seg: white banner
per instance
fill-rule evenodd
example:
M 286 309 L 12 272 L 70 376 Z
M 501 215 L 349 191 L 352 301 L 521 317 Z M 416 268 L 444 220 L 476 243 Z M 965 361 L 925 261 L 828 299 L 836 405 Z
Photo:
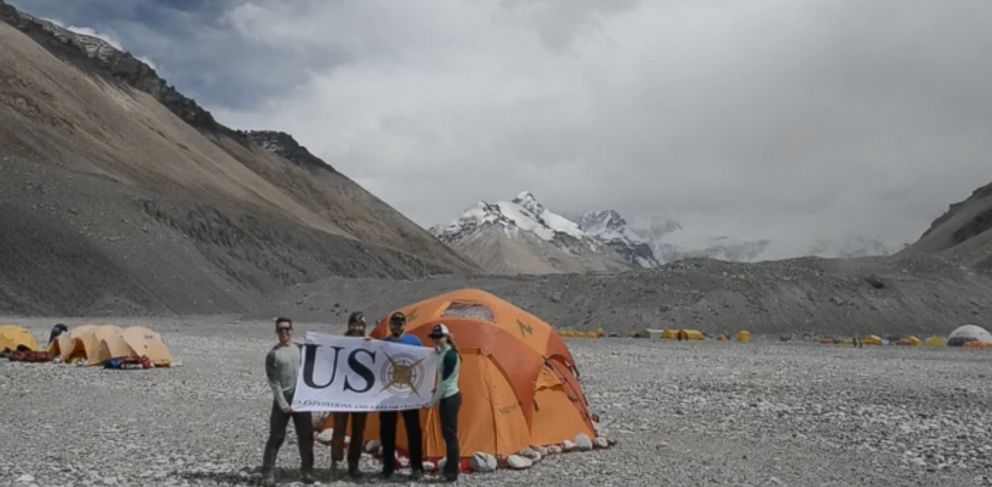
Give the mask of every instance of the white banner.
M 421 408 L 431 399 L 435 383 L 438 355 L 432 348 L 411 346 L 384 341 L 308 332 L 301 353 L 301 360 L 292 407 L 294 411 L 391 411 Z

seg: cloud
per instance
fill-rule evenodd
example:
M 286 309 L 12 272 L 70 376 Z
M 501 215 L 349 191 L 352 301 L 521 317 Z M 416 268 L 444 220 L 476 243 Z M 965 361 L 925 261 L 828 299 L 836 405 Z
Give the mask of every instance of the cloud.
M 104 0 L 71 3 L 89 22 L 67 14 L 62 18 L 117 34 L 130 46 L 170 66 L 170 80 L 213 110 L 223 122 L 242 128 L 275 128 L 292 133 L 308 148 L 423 225 L 447 221 L 479 199 L 505 199 L 530 188 L 550 207 L 573 213 L 613 207 L 632 219 L 673 214 L 689 232 L 776 240 L 778 257 L 800 252 L 820 238 L 865 235 L 895 244 L 916 238 L 945 207 L 991 179 L 992 94 L 986 88 L 992 69 L 982 55 L 992 47 L 992 35 L 983 20 L 992 15 L 992 3 L 976 0 L 939 4 L 843 0 L 737 2 L 544 0 L 394 2 L 385 0 L 188 2 L 179 7 L 155 2 L 133 2 L 121 13 Z

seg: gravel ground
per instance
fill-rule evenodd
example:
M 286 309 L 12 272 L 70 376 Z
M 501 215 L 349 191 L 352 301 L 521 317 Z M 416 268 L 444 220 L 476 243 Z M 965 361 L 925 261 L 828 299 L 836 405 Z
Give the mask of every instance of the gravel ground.
M 682 485 L 813 486 L 992 485 L 992 419 L 989 414 L 992 352 L 967 350 L 848 348 L 758 340 L 752 344 L 655 342 L 611 339 L 569 342 L 580 366 L 592 410 L 602 417 L 602 433 L 618 442 L 612 449 L 551 457 L 528 471 L 463 476 L 466 485 Z M 238 322 L 224 317 L 143 320 L 163 333 L 181 367 L 149 371 L 114 371 L 47 364 L 0 363 L 0 485 L 87 486 L 168 485 L 252 485 L 256 480 L 267 424 L 269 393 L 264 383 L 262 357 L 273 342 L 270 322 Z M 292 432 L 279 457 L 281 482 L 288 485 L 296 479 L 297 456 Z M 327 485 L 328 448 L 317 447 L 318 479 Z M 54 320 L 26 320 L 40 338 Z M 297 336 L 304 330 L 338 331 L 328 326 L 299 323 Z M 365 458 L 362 467 L 367 473 L 379 469 L 373 459 Z

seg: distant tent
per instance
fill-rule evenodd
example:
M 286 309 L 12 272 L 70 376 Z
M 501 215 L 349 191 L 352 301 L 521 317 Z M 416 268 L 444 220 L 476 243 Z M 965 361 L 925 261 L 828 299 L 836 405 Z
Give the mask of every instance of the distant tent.
M 870 335 L 866 337 L 860 342 L 864 345 L 873 345 L 877 346 L 882 345 L 882 338 L 877 335 Z
M 968 342 L 976 341 L 983 343 L 992 343 L 992 334 L 983 328 L 978 326 L 969 324 L 958 327 L 948 335 L 947 342 L 947 346 L 961 346 Z
M 22 326 L 18 325 L 0 325 L 0 352 L 5 351 L 15 351 L 19 348 L 26 348 L 32 351 L 38 351 L 39 349 L 36 339 L 31 332 Z
M 73 347 L 72 358 L 79 356 L 79 351 L 82 351 L 81 358 L 84 358 L 87 365 L 98 365 L 102 364 L 98 356 L 98 351 L 104 339 L 117 335 L 123 331 L 120 327 L 112 325 L 99 325 L 88 329 L 80 333 L 73 333 L 74 340 Z
M 743 343 L 747 343 L 751 341 L 751 334 L 749 331 L 745 330 L 741 330 L 737 335 L 737 341 Z
M 71 330 L 56 337 L 54 341 L 50 342 L 47 347 L 47 352 L 61 356 L 62 360 L 66 362 L 70 362 L 76 359 L 85 359 L 85 349 L 82 342 L 77 342 L 75 338 L 82 335 L 95 328 L 93 325 L 82 325 Z
M 705 340 L 705 335 L 701 331 L 692 329 L 682 329 L 677 331 L 681 340 L 692 341 L 698 341 Z
M 947 345 L 947 341 L 944 337 L 936 336 L 931 336 L 925 342 L 928 347 L 939 348 L 945 347 Z
M 903 338 L 897 340 L 893 342 L 895 345 L 902 346 L 912 346 L 917 347 L 922 344 L 922 340 L 914 335 L 909 337 Z

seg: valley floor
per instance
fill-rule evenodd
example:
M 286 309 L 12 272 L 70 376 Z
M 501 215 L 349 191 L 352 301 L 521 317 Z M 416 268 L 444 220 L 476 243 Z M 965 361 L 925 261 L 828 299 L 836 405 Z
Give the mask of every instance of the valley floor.
M 609 339 L 568 342 L 579 364 L 592 412 L 600 414 L 602 434 L 618 442 L 614 449 L 551 457 L 528 471 L 464 476 L 463 485 L 670 485 L 819 486 L 990 485 L 992 476 L 991 353 L 952 349 L 838 348 L 806 343 L 684 343 Z M 139 320 L 161 331 L 181 367 L 148 371 L 115 371 L 59 365 L 0 362 L 0 485 L 253 485 L 267 429 L 269 391 L 264 382 L 263 357 L 273 341 L 270 323 L 207 317 Z M 284 482 L 293 482 L 298 459 L 291 434 L 279 457 Z M 318 480 L 327 485 L 328 448 L 317 447 Z M 26 320 L 40 339 L 52 320 Z M 297 336 L 306 330 L 340 332 L 327 326 L 298 323 Z M 379 468 L 370 457 L 361 466 L 368 473 Z

